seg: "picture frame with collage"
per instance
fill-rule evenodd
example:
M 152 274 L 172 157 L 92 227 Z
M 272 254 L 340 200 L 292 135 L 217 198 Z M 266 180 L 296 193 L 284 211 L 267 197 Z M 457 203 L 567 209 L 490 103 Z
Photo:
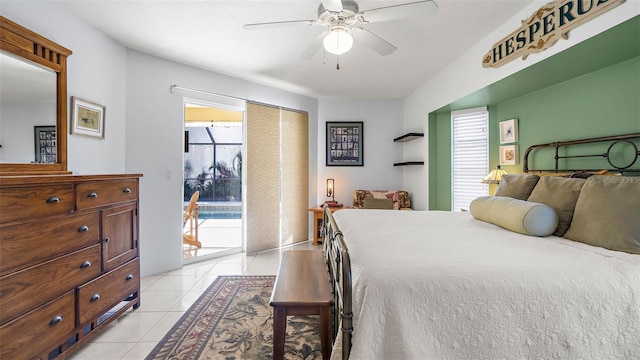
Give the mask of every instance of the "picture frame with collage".
M 34 126 L 34 134 L 35 156 L 34 163 L 43 163 L 48 164 L 57 162 L 57 135 L 55 126 L 51 125 L 52 126 Z
M 326 122 L 326 166 L 364 166 L 363 151 L 363 122 Z

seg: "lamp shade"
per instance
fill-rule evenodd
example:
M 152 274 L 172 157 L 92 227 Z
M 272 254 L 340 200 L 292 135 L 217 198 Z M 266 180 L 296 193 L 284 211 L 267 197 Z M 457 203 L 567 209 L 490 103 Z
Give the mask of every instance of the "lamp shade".
M 502 176 L 506 174 L 507 174 L 507 172 L 503 170 L 498 165 L 497 169 L 492 170 L 487 176 L 483 178 L 482 183 L 493 184 L 498 184 L 500 181 Z
M 326 51 L 336 55 L 340 55 L 350 50 L 353 44 L 353 38 L 346 27 L 341 26 L 335 26 L 330 29 L 328 34 L 324 37 L 323 44 Z

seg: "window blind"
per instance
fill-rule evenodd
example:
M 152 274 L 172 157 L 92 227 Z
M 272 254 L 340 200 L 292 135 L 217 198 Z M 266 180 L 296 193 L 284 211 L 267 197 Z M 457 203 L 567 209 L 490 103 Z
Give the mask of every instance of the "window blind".
M 477 197 L 488 194 L 488 186 L 480 182 L 488 174 L 488 112 L 485 107 L 477 108 L 456 111 L 452 112 L 452 189 L 453 197 L 452 211 L 468 210 L 470 202 Z
M 251 254 L 308 239 L 308 114 L 249 102 L 247 104 L 246 149 L 246 253 Z

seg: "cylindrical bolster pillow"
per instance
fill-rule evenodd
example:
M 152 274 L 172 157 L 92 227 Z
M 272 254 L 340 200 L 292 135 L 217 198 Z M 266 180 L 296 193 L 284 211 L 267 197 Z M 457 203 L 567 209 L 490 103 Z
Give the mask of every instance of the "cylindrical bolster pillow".
M 558 223 L 558 216 L 552 208 L 546 205 L 507 197 L 482 196 L 473 200 L 470 205 L 470 212 L 474 218 L 480 220 L 491 223 L 512 231 L 526 235 L 539 236 L 547 236 L 553 233 L 557 227 Z

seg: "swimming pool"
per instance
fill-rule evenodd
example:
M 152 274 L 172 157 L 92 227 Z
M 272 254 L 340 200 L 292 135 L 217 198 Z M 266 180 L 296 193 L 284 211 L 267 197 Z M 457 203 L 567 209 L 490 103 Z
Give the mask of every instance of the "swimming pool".
M 199 211 L 198 216 L 199 219 L 241 219 L 242 215 L 240 211 L 204 211 Z

